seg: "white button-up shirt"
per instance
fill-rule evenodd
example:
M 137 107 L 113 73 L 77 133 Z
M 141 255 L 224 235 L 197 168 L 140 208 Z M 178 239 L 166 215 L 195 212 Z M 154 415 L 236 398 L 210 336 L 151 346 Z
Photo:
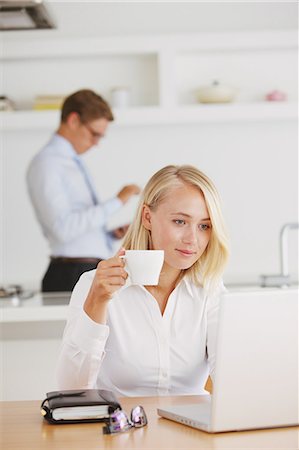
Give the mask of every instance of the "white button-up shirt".
M 93 257 L 105 259 L 111 256 L 113 239 L 105 227 L 110 216 L 122 207 L 122 201 L 117 197 L 95 204 L 96 193 L 90 175 L 69 141 L 59 135 L 55 134 L 48 143 L 33 159 L 27 171 L 27 181 L 29 194 L 44 235 L 48 240 L 52 256 L 81 257 Z
M 112 390 L 117 396 L 146 396 L 196 394 L 205 394 L 204 386 L 210 372 L 213 376 L 215 357 L 216 333 L 220 292 L 225 289 L 220 285 L 216 296 L 208 296 L 202 288 L 196 286 L 185 277 L 170 295 L 163 316 L 156 300 L 143 286 L 131 284 L 129 279 L 124 287 L 115 293 L 108 305 L 108 318 L 107 325 L 95 323 L 83 310 L 83 305 L 95 274 L 94 269 L 82 275 L 73 292 L 69 307 L 69 314 L 58 364 L 58 383 L 60 389 L 95 388 Z

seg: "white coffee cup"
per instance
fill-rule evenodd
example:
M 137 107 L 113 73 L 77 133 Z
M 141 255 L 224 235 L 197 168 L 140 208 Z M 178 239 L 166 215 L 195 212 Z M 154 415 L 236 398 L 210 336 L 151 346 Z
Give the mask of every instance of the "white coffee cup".
M 164 250 L 126 250 L 125 255 L 120 257 L 125 260 L 125 267 L 131 279 L 132 283 L 136 284 L 145 285 L 158 285 L 160 273 L 163 265 L 164 259 Z

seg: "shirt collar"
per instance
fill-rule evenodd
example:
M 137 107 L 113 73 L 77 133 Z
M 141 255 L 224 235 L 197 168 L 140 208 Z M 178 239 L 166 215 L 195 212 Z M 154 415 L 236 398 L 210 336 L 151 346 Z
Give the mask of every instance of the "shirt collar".
M 51 142 L 57 149 L 59 146 L 59 154 L 67 157 L 78 158 L 78 155 L 75 150 L 72 144 L 67 139 L 57 133 L 52 136 Z
M 185 275 L 181 281 L 181 282 L 185 284 L 187 290 L 190 296 L 194 298 L 195 296 L 194 290 L 192 288 L 191 281 L 189 277 L 187 276 L 189 275 Z

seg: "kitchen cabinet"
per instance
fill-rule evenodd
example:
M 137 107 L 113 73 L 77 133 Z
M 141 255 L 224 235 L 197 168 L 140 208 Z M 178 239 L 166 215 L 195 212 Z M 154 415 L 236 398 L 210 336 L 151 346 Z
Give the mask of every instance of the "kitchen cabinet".
M 130 107 L 114 109 L 116 120 L 114 126 L 127 126 L 213 122 L 296 120 L 297 109 L 296 100 L 297 81 L 296 72 L 297 48 L 297 32 L 292 30 L 276 31 L 250 31 L 152 36 L 119 37 L 101 38 L 27 39 L 22 42 L 14 38 L 3 37 L 1 60 L 3 79 L 3 94 L 14 100 L 18 111 L 0 113 L 1 128 L 5 130 L 32 129 L 52 129 L 59 123 L 59 111 L 31 111 L 34 97 L 38 95 L 66 95 L 78 89 L 87 87 L 100 92 L 109 102 L 112 89 L 118 86 L 128 87 L 130 91 Z M 226 104 L 198 104 L 196 94 L 198 87 L 211 83 L 215 79 L 236 88 L 236 101 Z M 264 102 L 265 95 L 274 88 L 287 92 L 288 102 Z M 18 74 L 22 75 L 21 83 Z
M 0 374 L 0 400 L 42 399 L 46 392 L 56 389 L 55 369 L 67 316 L 67 310 L 70 297 L 69 293 L 36 293 L 32 298 L 22 299 L 15 297 L 1 299 L 0 312 L 0 356 L 2 367 Z

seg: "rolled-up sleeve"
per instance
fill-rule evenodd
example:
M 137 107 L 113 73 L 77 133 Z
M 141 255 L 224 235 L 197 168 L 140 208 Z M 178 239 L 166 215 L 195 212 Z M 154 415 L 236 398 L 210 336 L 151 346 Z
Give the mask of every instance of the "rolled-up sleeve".
M 94 273 L 94 271 L 83 274 L 75 287 L 70 302 L 67 322 L 64 333 L 57 366 L 57 383 L 59 389 L 74 389 L 93 388 L 96 386 L 96 382 L 102 361 L 105 355 L 105 347 L 109 332 L 109 326 L 96 323 L 84 312 L 83 305 L 90 287 Z

